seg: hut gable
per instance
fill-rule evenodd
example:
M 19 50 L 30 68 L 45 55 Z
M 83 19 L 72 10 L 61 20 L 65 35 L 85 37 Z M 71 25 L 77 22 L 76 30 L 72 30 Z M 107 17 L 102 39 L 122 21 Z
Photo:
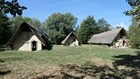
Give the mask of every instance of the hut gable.
M 72 31 L 61 43 L 66 46 L 79 46 L 80 43 L 77 37 L 76 36 Z
M 37 29 L 26 22 L 23 22 L 19 27 L 15 33 L 7 43 L 6 46 L 10 46 L 11 48 L 15 50 L 28 51 L 36 51 L 44 49 L 42 48 L 51 49 L 52 45 L 51 47 L 51 44 L 48 39 L 47 35 L 42 32 L 42 31 Z
M 105 32 L 98 34 L 93 35 L 88 42 L 89 43 L 97 44 L 101 44 L 112 45 L 114 41 L 116 41 L 124 37 L 124 36 L 127 37 L 126 31 L 122 28 L 118 28 L 116 29 L 115 29 Z

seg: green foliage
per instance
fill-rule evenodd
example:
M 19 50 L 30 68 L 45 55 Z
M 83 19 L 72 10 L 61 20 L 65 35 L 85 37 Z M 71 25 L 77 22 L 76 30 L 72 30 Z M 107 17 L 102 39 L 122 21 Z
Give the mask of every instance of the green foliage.
M 20 6 L 17 0 L 12 0 L 11 2 L 8 0 L 0 0 L 0 38 L 1 42 L 0 40 L 0 45 L 4 45 L 9 39 L 12 35 L 11 30 L 11 24 L 12 24 L 9 20 L 9 19 L 6 14 L 10 13 L 10 14 L 14 16 L 18 15 L 22 15 L 22 11 L 28 8 L 24 7 L 25 6 Z
M 75 17 L 70 13 L 63 14 L 59 13 L 55 13 L 53 14 L 50 16 L 49 16 L 47 20 L 43 23 L 42 28 L 46 29 L 46 31 L 49 35 L 50 39 L 52 42 L 52 43 L 57 44 L 61 44 L 61 42 L 70 32 L 74 31 L 75 26 L 77 22 L 77 18 Z
M 35 26 L 37 28 L 41 28 L 40 25 L 41 27 L 41 22 L 37 19 L 36 18 L 32 18 L 31 25 Z
M 140 48 L 140 40 L 139 42 L 140 38 L 140 27 L 132 26 L 129 28 L 129 32 L 130 44 L 132 48 Z
M 126 0 L 128 3 L 132 8 L 131 10 L 125 12 L 126 15 L 131 15 L 135 17 L 137 19 L 135 20 L 140 20 L 140 0 Z
M 10 23 L 9 18 L 5 17 L 4 18 L 0 18 L 0 45 L 4 45 L 10 38 L 12 35 L 11 30 L 11 26 L 10 28 L 11 22 Z M 0 17 L 3 17 L 3 13 L 1 16 L 0 14 Z
M 139 22 L 140 20 L 140 0 L 127 0 L 128 4 L 133 8 L 130 10 L 125 12 L 125 14 L 131 16 L 129 15 L 133 16 L 132 24 L 130 28 L 129 29 L 130 45 L 134 48 L 139 48 L 140 44 L 139 39 L 140 41 L 140 28 L 139 29 L 140 26 Z M 138 25 L 139 27 L 137 27 Z
M 129 33 L 130 44 L 132 48 L 139 48 L 140 46 L 140 40 L 139 42 L 140 38 L 140 27 L 137 27 L 137 23 L 138 23 L 136 19 L 134 18 L 132 18 L 132 24 L 129 28 L 128 35 Z
M 87 42 L 91 37 L 93 34 L 96 34 L 100 32 L 99 30 L 100 30 L 96 23 L 96 21 L 95 21 L 93 16 L 88 16 L 85 21 L 84 19 L 83 22 L 82 22 L 78 31 L 78 37 L 83 44 L 87 44 Z
M 32 25 L 36 27 L 36 28 L 40 28 L 41 24 L 42 23 L 38 20 L 34 18 L 25 17 L 19 16 L 17 16 L 10 19 L 10 20 L 12 23 L 11 28 L 12 26 L 12 32 L 13 34 L 16 30 L 20 25 L 20 24 L 24 22 L 24 21 L 27 22 Z
M 103 18 L 101 19 L 99 19 L 97 23 L 97 24 L 100 28 L 100 32 L 104 32 L 109 30 L 112 29 L 111 25 L 107 23 L 107 21 Z
M 12 33 L 14 33 L 22 22 L 23 22 L 23 18 L 21 16 L 17 16 L 17 17 L 10 18 L 10 20 L 12 23 L 11 27 L 12 27 L 11 31 L 12 29 Z
M 4 15 L 5 14 L 9 13 L 14 16 L 18 15 L 22 15 L 22 11 L 26 9 L 28 9 L 24 6 L 20 6 L 18 2 L 18 0 L 6 1 L 8 0 L 0 0 L 0 13 L 1 11 Z

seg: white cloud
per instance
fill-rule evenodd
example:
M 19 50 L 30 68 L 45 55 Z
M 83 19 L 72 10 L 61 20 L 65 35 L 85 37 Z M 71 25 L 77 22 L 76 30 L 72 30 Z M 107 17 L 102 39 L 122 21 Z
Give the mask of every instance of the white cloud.
M 121 23 L 116 25 L 115 27 L 119 26 L 120 27 L 124 28 L 126 30 L 130 29 L 129 28 L 129 27 L 125 25 L 123 21 Z

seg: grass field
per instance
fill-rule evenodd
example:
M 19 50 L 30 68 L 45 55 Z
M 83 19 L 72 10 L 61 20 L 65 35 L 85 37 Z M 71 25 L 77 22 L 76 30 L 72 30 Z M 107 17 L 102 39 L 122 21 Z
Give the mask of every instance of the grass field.
M 138 49 L 122 48 L 111 48 L 107 47 L 90 45 L 86 45 L 78 47 L 70 47 L 60 46 L 54 45 L 53 49 L 49 51 L 47 50 L 45 50 L 37 52 L 28 52 L 10 51 L 1 51 L 0 54 L 0 59 L 4 61 L 4 63 L 0 62 L 0 70 L 3 71 L 10 70 L 10 73 L 8 74 L 0 75 L 1 78 L 8 79 L 22 79 L 22 78 L 24 79 L 36 76 L 37 75 L 44 74 L 48 74 L 56 70 L 59 70 L 59 65 L 62 64 L 76 64 L 80 65 L 85 63 L 87 62 L 91 62 L 99 65 L 104 63 L 106 64 L 110 63 L 115 60 L 120 58 L 114 58 L 114 56 L 125 55 L 136 55 L 135 51 L 139 51 Z

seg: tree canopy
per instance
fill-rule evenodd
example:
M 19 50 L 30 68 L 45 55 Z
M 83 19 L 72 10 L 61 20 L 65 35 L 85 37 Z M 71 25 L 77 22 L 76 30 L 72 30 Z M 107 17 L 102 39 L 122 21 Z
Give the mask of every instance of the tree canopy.
M 97 24 L 100 28 L 100 32 L 104 32 L 109 30 L 112 29 L 111 25 L 103 18 L 101 19 L 99 19 L 97 23 Z
M 89 16 L 84 20 L 83 20 L 78 31 L 78 37 L 83 44 L 87 44 L 87 42 L 93 34 L 95 34 L 99 33 L 99 27 L 97 25 L 95 20 L 93 16 Z
M 53 42 L 51 43 L 57 44 L 61 44 L 61 42 L 69 33 L 73 31 L 77 22 L 77 18 L 75 17 L 70 13 L 60 14 L 62 13 L 56 13 L 52 14 L 52 15 L 48 17 L 48 19 L 44 22 L 42 27 L 47 30 L 45 31 L 47 32 L 49 36 L 51 41 Z
M 9 18 L 6 17 L 2 18 L 4 19 L 0 18 L 0 38 L 1 42 L 0 40 L 0 45 L 4 45 L 10 38 L 12 35 L 10 28 L 11 29 L 10 27 L 11 23 L 9 19 Z M 4 14 L 0 15 L 0 16 L 4 16 L 2 15 Z
M 139 20 L 140 18 L 140 0 L 126 0 L 128 3 L 132 8 L 131 10 L 125 12 L 126 15 L 131 15 L 137 19 L 135 20 Z
M 5 14 L 9 13 L 14 16 L 18 15 L 22 15 L 22 11 L 26 9 L 28 9 L 24 6 L 20 6 L 18 2 L 18 0 L 10 0 L 12 1 L 6 0 L 0 0 L 0 13 L 1 11 L 4 15 Z
M 140 22 L 139 24 L 140 18 L 140 0 L 126 0 L 128 3 L 132 8 L 131 10 L 125 12 L 126 15 L 131 16 L 132 16 L 132 23 L 130 27 L 129 28 L 128 35 L 129 33 L 130 44 L 132 48 L 139 48 L 140 44 L 139 39 L 140 41 Z
M 24 22 L 24 21 L 29 23 L 37 28 L 40 28 L 41 24 L 41 23 L 38 19 L 34 18 L 27 17 L 17 16 L 16 17 L 10 18 L 10 20 L 12 23 L 11 28 L 12 26 L 12 32 L 13 34 L 16 30 L 20 25 L 20 24 Z
M 137 27 L 137 22 L 135 18 L 132 18 L 132 24 L 129 28 L 128 35 L 129 35 L 130 43 L 131 47 L 134 48 L 140 48 L 139 45 L 140 47 L 140 40 L 139 42 L 140 38 L 140 27 Z
M 0 0 L 0 36 L 1 34 L 0 39 L 1 40 L 0 45 L 3 45 L 4 44 L 8 41 L 12 34 L 10 28 L 11 30 L 10 24 L 11 26 L 11 23 L 8 17 L 7 16 L 8 13 L 14 16 L 18 15 L 22 15 L 22 11 L 28 8 L 24 7 L 26 6 L 20 6 L 18 2 L 18 0 L 10 0 L 12 1 L 6 0 Z

